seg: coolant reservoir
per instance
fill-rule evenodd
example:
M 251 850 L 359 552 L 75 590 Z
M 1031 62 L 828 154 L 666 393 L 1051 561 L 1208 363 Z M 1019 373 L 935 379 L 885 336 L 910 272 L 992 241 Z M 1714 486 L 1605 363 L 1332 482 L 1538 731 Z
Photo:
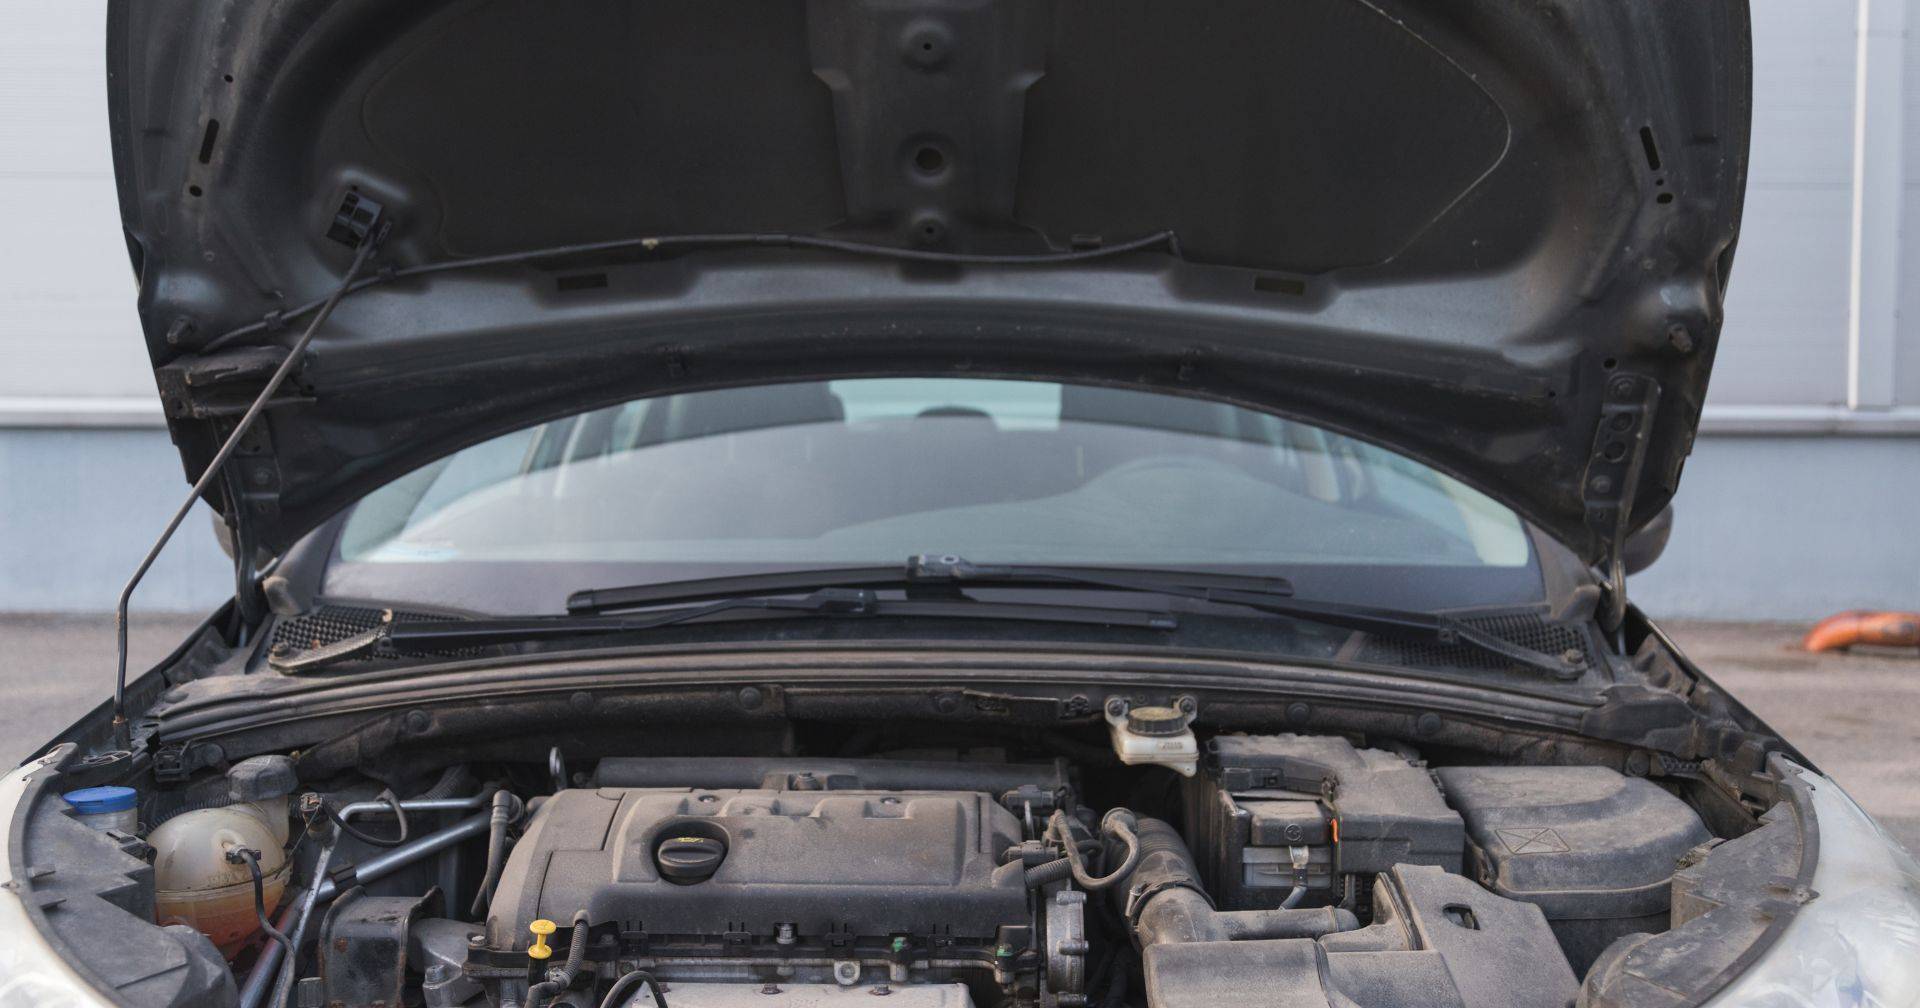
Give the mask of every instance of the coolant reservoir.
M 258 852 L 265 908 L 272 914 L 285 888 L 290 869 L 282 849 L 287 833 L 285 798 L 188 811 L 165 821 L 147 837 L 155 852 L 156 918 L 160 924 L 184 923 L 207 935 L 225 956 L 231 957 L 260 931 L 254 900 L 252 878 L 245 862 L 229 862 L 228 853 L 245 847 Z
M 1180 706 L 1131 706 L 1117 698 L 1108 703 L 1104 713 L 1110 726 L 1112 746 L 1123 764 L 1131 766 L 1146 765 L 1162 765 L 1190 778 L 1196 773 L 1198 761 L 1198 743 L 1190 727 L 1192 715 Z

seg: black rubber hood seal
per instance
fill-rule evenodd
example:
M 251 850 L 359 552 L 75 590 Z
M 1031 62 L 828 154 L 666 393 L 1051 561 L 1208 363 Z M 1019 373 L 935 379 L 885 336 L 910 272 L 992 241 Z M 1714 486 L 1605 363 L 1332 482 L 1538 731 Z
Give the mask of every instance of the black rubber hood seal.
M 1029 377 L 1174 392 L 1285 414 L 1393 447 L 1498 497 L 1593 561 L 1673 496 L 1706 390 L 1745 185 L 1751 86 L 1746 0 L 1605 4 L 1568 0 L 1239 0 L 1207 5 L 1028 0 L 710 4 L 511 0 L 214 0 L 186 5 L 111 2 L 107 67 L 116 171 L 145 337 L 171 431 L 189 474 L 196 473 L 297 332 L 293 311 L 336 285 L 369 223 L 389 229 L 378 262 L 388 278 L 346 298 L 213 497 L 251 543 L 277 551 L 373 488 L 439 456 L 522 425 L 636 396 L 775 381 L 889 375 Z M 396 272 L 427 263 L 629 238 L 689 234 L 806 236 L 982 259 L 939 263 L 766 242 L 641 245 L 408 277 Z M 1059 259 L 1165 232 L 1176 237 L 1117 255 Z

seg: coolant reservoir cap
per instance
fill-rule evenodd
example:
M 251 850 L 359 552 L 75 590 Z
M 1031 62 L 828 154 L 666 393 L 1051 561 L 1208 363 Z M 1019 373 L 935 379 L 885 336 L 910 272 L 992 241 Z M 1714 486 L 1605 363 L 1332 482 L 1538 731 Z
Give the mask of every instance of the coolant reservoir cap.
M 1137 735 L 1152 736 L 1170 736 L 1180 734 L 1187 726 L 1187 716 L 1177 708 L 1164 706 L 1143 706 L 1130 709 L 1126 716 L 1127 730 Z
M 123 786 L 97 786 L 67 792 L 62 796 L 79 814 L 88 815 L 129 810 L 135 808 L 137 796 L 135 789 Z
M 718 839 L 700 836 L 683 835 L 668 837 L 660 842 L 655 851 L 656 866 L 662 878 L 680 884 L 691 884 L 706 880 L 716 872 L 726 855 L 726 845 Z

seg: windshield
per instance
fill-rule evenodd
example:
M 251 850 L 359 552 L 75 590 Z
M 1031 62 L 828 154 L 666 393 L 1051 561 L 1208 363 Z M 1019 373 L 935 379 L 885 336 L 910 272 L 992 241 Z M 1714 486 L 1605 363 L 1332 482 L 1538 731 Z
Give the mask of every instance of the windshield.
M 641 565 L 680 576 L 718 571 L 898 563 L 914 553 L 956 553 L 982 563 L 1057 563 L 1294 571 L 1306 567 L 1527 569 L 1533 557 L 1523 524 L 1510 510 L 1449 477 L 1383 449 L 1304 424 L 1221 404 L 1149 393 L 1037 382 L 967 379 L 864 379 L 731 389 L 638 400 L 522 430 L 467 449 L 372 493 L 355 507 L 340 531 L 336 568 L 407 567 L 416 583 L 457 580 L 463 568 L 503 563 L 566 566 L 577 589 L 615 577 L 592 567 Z

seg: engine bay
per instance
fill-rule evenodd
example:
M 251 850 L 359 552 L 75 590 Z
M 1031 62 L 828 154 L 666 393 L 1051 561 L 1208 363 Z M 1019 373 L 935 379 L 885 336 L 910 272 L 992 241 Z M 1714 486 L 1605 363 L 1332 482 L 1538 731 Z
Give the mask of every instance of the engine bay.
M 1697 781 L 1606 766 L 1490 759 L 1448 746 L 1429 753 L 1400 739 L 1358 733 L 1199 731 L 1192 697 L 1170 697 L 1162 707 L 1118 701 L 1104 711 L 1106 747 L 1054 735 L 1023 746 L 950 742 L 829 756 L 816 744 L 778 755 L 571 755 L 553 747 L 545 764 L 466 762 L 439 767 L 406 796 L 362 776 L 305 781 L 293 755 L 264 754 L 201 770 L 140 806 L 158 822 L 143 831 L 99 827 L 76 807 L 34 818 L 35 844 L 120 881 L 91 889 L 122 912 L 157 924 L 137 937 L 164 947 L 171 967 L 120 987 L 157 993 L 149 1003 L 492 1008 L 874 1004 L 994 1008 L 1246 1005 L 1563 1007 L 1613 1005 L 1621 957 L 1723 906 L 1693 895 L 1742 870 L 1738 850 L 1761 850 L 1701 803 Z

